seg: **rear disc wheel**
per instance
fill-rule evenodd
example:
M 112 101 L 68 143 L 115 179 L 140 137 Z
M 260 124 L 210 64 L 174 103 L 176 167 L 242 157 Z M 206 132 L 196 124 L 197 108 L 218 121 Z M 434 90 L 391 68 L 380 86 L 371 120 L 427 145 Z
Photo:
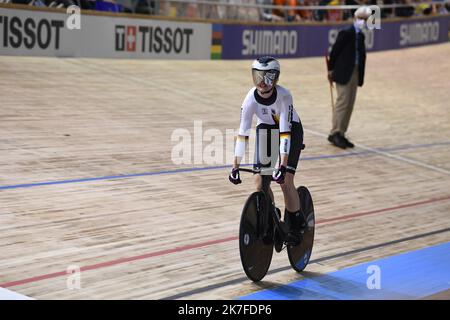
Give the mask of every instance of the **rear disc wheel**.
M 302 212 L 304 216 L 306 222 L 306 226 L 302 236 L 302 241 L 297 245 L 288 245 L 287 250 L 290 263 L 293 269 L 299 272 L 303 271 L 306 267 L 309 262 L 312 252 L 314 239 L 315 223 L 315 219 L 314 208 L 312 199 L 311 195 L 309 191 L 306 187 L 302 186 L 297 189 L 300 199 L 300 203 Z

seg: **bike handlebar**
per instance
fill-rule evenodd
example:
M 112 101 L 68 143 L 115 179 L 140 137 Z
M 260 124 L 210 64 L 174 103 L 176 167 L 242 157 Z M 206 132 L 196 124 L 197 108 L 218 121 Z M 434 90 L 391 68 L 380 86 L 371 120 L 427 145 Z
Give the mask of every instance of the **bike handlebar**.
M 241 168 L 239 168 L 239 171 L 251 173 L 256 174 L 260 174 L 264 171 L 270 172 L 270 176 L 274 169 L 274 168 L 255 169 Z M 305 144 L 302 144 L 301 146 L 301 150 L 304 150 L 305 148 Z
M 239 168 L 239 171 L 247 172 L 255 174 L 262 174 L 260 173 L 264 172 L 268 173 L 265 175 L 270 175 L 270 177 L 275 169 L 273 168 L 254 169 L 240 168 Z
M 257 173 L 261 173 L 261 169 L 253 169 L 239 168 L 239 171 L 247 172 L 257 174 Z

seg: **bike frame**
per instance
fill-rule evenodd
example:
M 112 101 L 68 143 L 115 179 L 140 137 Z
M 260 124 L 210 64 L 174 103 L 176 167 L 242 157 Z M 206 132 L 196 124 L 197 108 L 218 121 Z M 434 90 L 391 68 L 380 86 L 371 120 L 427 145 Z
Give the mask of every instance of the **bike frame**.
M 242 171 L 256 174 L 260 174 L 262 178 L 262 192 L 266 195 L 267 207 L 274 222 L 275 226 L 283 239 L 285 239 L 287 235 L 287 231 L 283 229 L 281 222 L 281 218 L 276 213 L 275 207 L 274 203 L 271 198 L 268 191 L 272 180 L 272 175 L 261 175 L 262 169 L 257 170 L 253 169 L 239 168 L 239 171 Z M 265 228 L 261 229 L 265 231 Z

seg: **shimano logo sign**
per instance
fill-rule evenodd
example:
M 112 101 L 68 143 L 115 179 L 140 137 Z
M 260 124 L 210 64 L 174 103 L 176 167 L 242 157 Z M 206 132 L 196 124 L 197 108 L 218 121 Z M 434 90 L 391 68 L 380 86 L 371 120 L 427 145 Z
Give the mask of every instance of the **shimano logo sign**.
M 400 46 L 401 46 L 430 43 L 431 42 L 435 42 L 439 40 L 439 22 L 422 22 L 424 23 L 404 24 L 400 25 Z
M 254 30 L 244 30 L 242 36 L 242 45 L 243 43 L 242 55 L 293 55 L 297 53 L 298 35 L 296 31 L 290 31 Z

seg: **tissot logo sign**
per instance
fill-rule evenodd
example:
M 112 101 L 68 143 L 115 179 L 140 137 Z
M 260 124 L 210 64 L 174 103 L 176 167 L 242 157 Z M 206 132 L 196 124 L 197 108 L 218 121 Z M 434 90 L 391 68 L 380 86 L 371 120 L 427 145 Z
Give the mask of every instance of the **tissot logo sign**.
M 193 28 L 184 28 L 143 26 L 119 25 L 115 25 L 115 51 L 122 52 L 162 53 L 189 54 L 191 49 L 191 37 L 194 33 Z
M 211 47 L 212 25 L 207 23 L 191 23 L 149 19 L 140 19 L 83 14 L 76 10 L 69 10 L 65 13 L 61 12 L 56 13 L 36 10 L 7 9 L 2 7 L 0 11 L 0 55 L 52 56 L 65 57 L 80 57 L 158 59 L 209 59 L 211 54 Z
M 42 19 L 25 18 L 16 16 L 0 16 L 0 30 L 2 30 L 0 45 L 5 48 L 21 48 L 32 49 L 36 48 L 45 49 L 59 49 L 60 43 L 61 30 L 64 26 L 64 20 Z

